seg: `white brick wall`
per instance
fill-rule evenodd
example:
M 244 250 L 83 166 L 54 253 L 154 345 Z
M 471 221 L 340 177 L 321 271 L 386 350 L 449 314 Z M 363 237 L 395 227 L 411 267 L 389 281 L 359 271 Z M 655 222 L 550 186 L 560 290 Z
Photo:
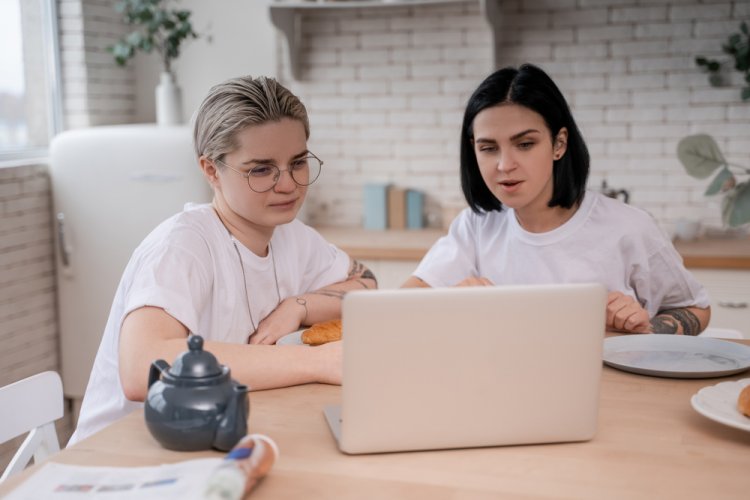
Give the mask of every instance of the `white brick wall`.
M 574 45 L 553 48 L 552 57 L 530 60 L 544 68 L 557 80 L 579 119 L 592 153 L 592 172 L 590 186 L 595 187 L 605 178 L 612 187 L 629 189 L 634 203 L 652 212 L 667 230 L 679 217 L 694 217 L 714 226 L 720 224 L 718 202 L 703 196 L 707 181 L 698 181 L 686 175 L 675 154 L 677 141 L 687 134 L 705 132 L 714 135 L 729 160 L 742 164 L 748 163 L 750 119 L 740 111 L 749 107 L 739 99 L 739 84 L 729 88 L 711 88 L 692 60 L 697 54 L 722 58 L 720 47 L 730 30 L 737 31 L 746 2 L 702 2 L 698 0 L 676 0 L 655 2 L 602 0 L 580 0 L 573 10 L 550 5 L 546 10 L 550 20 L 562 15 L 566 29 L 573 29 L 576 41 L 587 43 L 579 48 Z M 516 45 L 500 41 L 498 66 L 525 62 L 516 56 Z M 507 8 L 516 20 L 537 12 L 524 13 L 528 0 Z M 592 82 L 580 85 L 593 74 L 605 75 L 605 87 L 599 90 Z M 606 25 L 591 26 L 590 19 L 600 16 L 602 7 L 607 11 Z M 522 20 L 508 28 L 522 32 L 527 30 Z M 557 30 L 555 22 L 534 28 Z M 508 39 L 523 40 L 523 34 L 511 34 Z M 586 51 L 577 58 L 575 50 Z M 596 110 L 604 114 L 598 121 Z
M 326 159 L 325 174 L 310 193 L 309 212 L 312 222 L 357 225 L 361 219 L 361 187 L 367 181 L 388 181 L 425 190 L 430 198 L 431 220 L 437 224 L 442 204 L 449 210 L 463 203 L 458 180 L 458 138 L 463 106 L 471 91 L 492 68 L 531 61 L 547 70 L 564 91 L 584 132 L 592 157 L 591 188 L 597 188 L 605 178 L 611 187 L 629 189 L 632 202 L 650 211 L 668 231 L 679 217 L 699 218 L 708 225 L 720 224 L 718 200 L 703 197 L 707 182 L 688 178 L 676 157 L 676 143 L 686 134 L 701 132 L 712 133 L 730 161 L 750 166 L 750 106 L 739 99 L 741 80 L 733 75 L 731 88 L 712 88 L 692 60 L 697 54 L 723 58 L 720 45 L 750 12 L 748 1 L 659 0 L 575 0 L 559 1 L 519 0 L 501 2 L 501 33 L 494 63 L 485 42 L 491 35 L 476 5 L 430 6 L 313 11 L 303 17 L 303 70 L 299 82 L 290 77 L 285 54 L 281 54 L 279 75 L 306 102 L 313 124 L 310 147 Z
M 115 65 L 111 54 L 106 51 L 106 47 L 114 44 L 129 29 L 120 20 L 115 10 L 113 0 L 58 0 L 58 11 L 61 54 L 61 70 L 65 129 L 133 122 L 135 115 L 135 79 L 132 67 L 120 68 Z
M 55 268 L 50 182 L 47 165 L 28 165 L 0 167 L 0 343 L 4 346 L 0 353 L 0 387 L 47 370 L 59 371 L 59 359 L 56 299 Z M 90 0 L 58 0 L 59 35 L 63 104 L 66 120 L 64 127 L 71 128 L 94 125 L 105 106 L 101 105 L 113 89 L 123 92 L 122 79 L 105 79 L 94 63 L 87 67 L 86 46 L 90 45 L 89 32 L 84 28 L 86 18 L 98 18 L 102 14 L 96 12 L 97 3 Z M 0 471 L 4 470 L 25 435 L 0 445 Z M 66 411 L 66 415 L 58 423 L 58 436 L 63 446 L 71 434 L 71 413 Z M 118 119 L 110 110 L 107 120 Z M 99 8 L 106 4 L 111 10 L 111 3 L 99 1 Z M 86 3 L 86 17 L 82 14 Z M 99 92 L 100 98 L 91 97 Z
M 49 178 L 46 166 L 31 165 L 0 169 L 0 346 L 0 387 L 46 370 L 59 370 L 57 320 L 55 301 L 55 278 Z M 4 469 L 22 438 L 0 445 L 0 472 Z M 67 440 L 69 423 L 67 419 L 61 419 L 60 437 Z
M 299 81 L 292 80 L 285 62 L 281 63 L 281 80 L 303 99 L 310 113 L 312 126 L 310 148 L 326 160 L 325 175 L 310 193 L 308 211 L 313 222 L 358 226 L 361 220 L 362 185 L 368 181 L 386 181 L 420 189 L 450 205 L 461 204 L 457 164 L 458 136 L 463 105 L 476 84 L 492 67 L 489 27 L 479 14 L 478 4 L 459 5 L 352 9 L 308 13 L 303 20 L 302 76 Z M 321 90 L 318 86 L 323 82 L 333 85 Z

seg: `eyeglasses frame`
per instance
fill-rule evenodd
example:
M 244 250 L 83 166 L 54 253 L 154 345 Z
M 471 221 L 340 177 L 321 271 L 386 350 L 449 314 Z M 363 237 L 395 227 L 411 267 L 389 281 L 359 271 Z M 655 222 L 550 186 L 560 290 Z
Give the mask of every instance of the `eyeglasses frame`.
M 318 173 L 315 178 L 311 180 L 308 184 L 300 184 L 294 177 L 290 168 L 282 169 L 275 165 L 268 165 L 276 169 L 275 180 L 273 184 L 268 189 L 261 191 L 254 189 L 250 184 L 250 171 L 244 172 L 229 165 L 225 162 L 217 158 L 213 161 L 220 163 L 227 168 L 239 174 L 246 179 L 248 187 L 254 192 L 261 194 L 273 190 L 281 178 L 281 175 L 285 172 L 289 172 L 291 178 L 296 185 L 302 187 L 307 187 L 314 183 L 321 174 L 324 161 L 311 152 L 309 150 L 304 158 L 314 158 L 319 162 L 320 166 Z

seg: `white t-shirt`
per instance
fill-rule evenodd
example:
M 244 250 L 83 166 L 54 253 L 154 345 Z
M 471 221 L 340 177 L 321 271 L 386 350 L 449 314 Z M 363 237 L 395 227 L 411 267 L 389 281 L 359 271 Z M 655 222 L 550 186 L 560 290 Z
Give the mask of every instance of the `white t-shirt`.
M 151 232 L 133 253 L 118 287 L 85 394 L 77 428 L 69 443 L 77 442 L 142 405 L 126 399 L 120 383 L 118 364 L 118 347 L 121 324 L 128 313 L 143 306 L 161 307 L 191 331 L 207 340 L 245 344 L 253 330 L 245 294 L 245 280 L 253 320 L 256 325 L 278 306 L 277 285 L 281 299 L 315 290 L 346 279 L 350 263 L 348 255 L 322 238 L 315 230 L 296 220 L 275 229 L 270 244 L 271 252 L 265 257 L 257 256 L 231 236 L 210 205 L 187 204 L 182 212 L 164 221 Z M 244 266 L 245 279 L 235 247 L 235 240 Z
M 414 275 L 434 287 L 451 286 L 470 276 L 486 277 L 497 285 L 571 283 L 595 282 L 604 285 L 608 291 L 619 291 L 636 298 L 652 317 L 662 309 L 691 306 L 709 307 L 709 299 L 703 287 L 683 266 L 681 257 L 647 212 L 588 190 L 581 206 L 565 224 L 549 232 L 532 234 L 520 226 L 512 209 L 476 214 L 467 208 L 454 220 L 447 235 L 436 242 L 418 266 Z

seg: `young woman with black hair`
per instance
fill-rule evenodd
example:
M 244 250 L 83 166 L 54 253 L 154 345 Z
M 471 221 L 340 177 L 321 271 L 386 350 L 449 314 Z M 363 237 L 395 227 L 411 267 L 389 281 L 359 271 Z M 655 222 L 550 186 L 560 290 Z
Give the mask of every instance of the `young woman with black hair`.
M 598 282 L 608 288 L 607 323 L 608 329 L 637 333 L 657 332 L 696 335 L 706 327 L 711 315 L 706 291 L 683 266 L 680 256 L 647 212 L 585 189 L 589 168 L 589 153 L 562 93 L 543 70 L 527 63 L 520 68 L 501 68 L 483 81 L 470 98 L 465 111 L 461 139 L 461 184 L 468 206 L 452 223 L 448 234 L 432 247 L 404 287 L 426 286 L 535 284 Z

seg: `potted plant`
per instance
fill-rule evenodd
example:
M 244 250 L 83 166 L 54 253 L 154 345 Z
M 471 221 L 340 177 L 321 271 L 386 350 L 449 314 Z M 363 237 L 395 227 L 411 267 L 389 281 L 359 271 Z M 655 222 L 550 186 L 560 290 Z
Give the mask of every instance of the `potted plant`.
M 155 50 L 161 59 L 162 67 L 160 82 L 156 90 L 157 122 L 161 125 L 172 125 L 182 123 L 181 92 L 174 79 L 172 72 L 172 62 L 179 57 L 181 44 L 189 38 L 198 38 L 199 35 L 194 32 L 190 19 L 191 11 L 171 8 L 173 1 L 169 0 L 119 0 L 114 7 L 123 17 L 124 22 L 136 28 L 107 49 L 113 55 L 117 64 L 123 67 L 139 51 L 150 53 Z
M 718 171 L 706 190 L 705 195 L 709 196 L 723 193 L 722 206 L 722 220 L 725 225 L 731 227 L 737 227 L 750 222 L 750 179 L 739 183 L 735 174 L 746 176 L 750 175 L 750 168 L 729 163 L 724 157 L 715 141 L 711 136 L 704 134 L 687 136 L 679 142 L 677 150 L 678 157 L 690 176 L 700 179 L 709 178 L 714 172 Z
M 741 91 L 741 97 L 743 101 L 750 100 L 750 30 L 747 23 L 743 21 L 740 25 L 740 32 L 730 34 L 724 44 L 722 44 L 722 51 L 731 56 L 734 60 L 734 69 L 743 74 L 743 78 L 746 85 Z M 704 68 L 709 74 L 709 83 L 713 86 L 717 87 L 723 85 L 725 80 L 721 75 L 722 62 L 702 56 L 699 56 L 694 59 L 698 66 Z

